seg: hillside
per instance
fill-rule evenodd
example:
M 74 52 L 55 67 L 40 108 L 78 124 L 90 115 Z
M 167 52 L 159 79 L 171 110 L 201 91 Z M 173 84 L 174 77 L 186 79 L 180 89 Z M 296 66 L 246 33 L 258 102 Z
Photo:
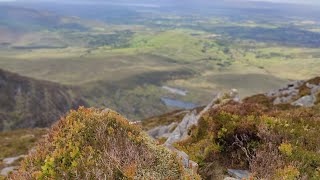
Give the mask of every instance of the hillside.
M 238 178 L 252 176 L 259 179 L 320 179 L 320 142 L 318 136 L 320 132 L 320 78 L 315 78 L 307 81 L 297 81 L 289 84 L 283 88 L 269 92 L 264 94 L 260 94 L 245 98 L 241 103 L 237 96 L 230 94 L 219 94 L 207 107 L 196 110 L 186 111 L 178 111 L 161 116 L 148 119 L 142 123 L 150 135 L 154 137 L 166 145 L 170 144 L 176 148 L 188 154 L 192 160 L 199 164 L 199 172 L 203 179 L 223 179 L 226 172 Z
M 71 111 L 66 117 L 61 119 L 51 130 L 48 135 L 24 161 L 19 171 L 11 176 L 12 179 L 116 179 L 192 179 L 197 177 L 188 168 L 184 169 L 177 155 L 158 145 L 152 140 L 135 125 L 130 125 L 129 121 L 113 111 L 109 110 L 102 110 L 79 108 L 79 111 Z
M 94 107 L 111 108 L 133 120 L 138 120 L 172 111 L 180 108 L 163 103 L 163 99 L 168 98 L 172 100 L 201 105 L 209 103 L 207 98 L 218 92 L 236 88 L 243 97 L 267 91 L 292 80 L 307 79 L 318 75 L 320 65 L 318 44 L 317 40 L 319 36 L 319 24 L 315 22 L 311 24 L 305 24 L 297 17 L 288 18 L 259 13 L 258 8 L 256 12 L 236 12 L 247 16 L 240 16 L 234 19 L 234 11 L 220 9 L 221 13 L 227 15 L 215 14 L 210 10 L 209 16 L 196 16 L 189 11 L 183 12 L 190 15 L 171 13 L 162 8 L 157 9 L 128 5 L 127 9 L 120 5 L 103 5 L 81 6 L 50 4 L 43 7 L 37 6 L 33 3 L 23 6 L 13 3 L 12 6 L 0 6 L 0 68 L 25 76 L 70 86 L 78 86 L 89 105 Z M 176 94 L 162 88 L 164 86 L 188 92 L 183 95 Z
M 28 177 L 49 178 L 82 177 L 86 176 L 97 177 L 97 171 L 110 177 L 155 177 L 159 178 L 191 176 L 196 170 L 203 179 L 223 179 L 228 176 L 249 178 L 248 177 L 271 179 L 319 179 L 320 173 L 320 142 L 318 136 L 320 128 L 320 77 L 306 81 L 295 81 L 281 88 L 269 92 L 248 97 L 240 101 L 237 91 L 233 90 L 229 93 L 218 93 L 212 101 L 205 107 L 200 107 L 189 110 L 179 110 L 159 116 L 152 117 L 141 122 L 140 126 L 157 140 L 151 140 L 135 123 L 131 123 L 117 113 L 108 109 L 102 110 L 81 108 L 77 111 L 71 111 L 67 117 L 63 118 L 50 130 L 49 135 L 39 138 L 40 142 L 23 163 L 19 171 L 12 176 L 14 180 Z M 11 135 L 3 132 L 0 137 L 13 137 L 12 141 L 5 140 L 5 153 L 0 154 L 4 158 L 10 156 L 22 159 L 27 152 L 34 144 L 34 139 L 30 139 L 21 145 L 21 151 L 17 152 L 13 149 L 18 144 L 11 142 L 21 138 L 21 133 L 34 134 L 43 134 L 45 130 L 36 129 L 23 131 L 12 131 Z M 109 166 L 112 160 L 118 163 L 116 171 Z M 175 169 L 177 163 L 187 167 L 183 171 Z M 170 151 L 178 155 L 182 162 L 177 161 Z M 13 165 L 5 165 L 0 166 L 9 168 Z M 64 142 L 70 142 L 66 147 Z M 170 159 L 174 162 L 166 163 Z M 150 158 L 146 164 L 146 158 Z M 156 157 L 161 154 L 161 158 Z M 95 164 L 90 162 L 100 162 Z M 100 152 L 109 152 L 105 154 Z
M 0 131 L 19 128 L 48 127 L 61 116 L 71 109 L 77 108 L 80 105 L 87 105 L 78 94 L 77 96 L 76 90 L 71 88 L 54 83 L 36 80 L 25 77 L 6 71 L 0 69 Z

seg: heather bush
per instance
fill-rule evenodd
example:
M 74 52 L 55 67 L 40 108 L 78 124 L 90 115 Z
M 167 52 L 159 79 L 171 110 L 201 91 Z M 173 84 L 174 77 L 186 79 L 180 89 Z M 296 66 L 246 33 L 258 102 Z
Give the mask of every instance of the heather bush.
M 293 108 L 285 109 L 281 108 L 265 109 L 266 106 L 254 103 L 245 102 L 241 104 L 237 103 L 230 103 L 216 109 L 211 110 L 201 118 L 198 125 L 192 127 L 189 131 L 189 138 L 175 144 L 177 148 L 183 150 L 188 153 L 193 160 L 200 164 L 200 174 L 205 178 L 214 178 L 212 175 L 214 169 L 209 170 L 213 164 L 220 164 L 220 166 L 230 168 L 249 169 L 254 177 L 258 179 L 280 179 L 298 179 L 302 178 L 313 179 L 319 179 L 320 155 L 320 140 L 319 136 L 320 130 L 320 110 L 319 106 L 311 108 Z
M 101 111 L 101 110 L 81 108 L 77 111 L 71 111 L 67 117 L 61 119 L 52 129 L 49 134 L 24 161 L 19 171 L 11 176 L 11 179 L 115 179 L 174 179 L 193 178 L 182 166 L 178 157 L 161 146 L 157 145 L 142 132 L 138 127 L 129 124 L 127 120 L 115 112 L 108 110 Z

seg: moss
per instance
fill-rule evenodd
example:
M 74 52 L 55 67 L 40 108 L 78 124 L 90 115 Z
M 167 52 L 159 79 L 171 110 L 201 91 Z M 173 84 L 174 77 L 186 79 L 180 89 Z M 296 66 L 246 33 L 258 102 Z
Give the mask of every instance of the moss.
M 124 118 L 117 113 L 112 111 L 105 111 L 81 108 L 77 111 L 71 111 L 67 117 L 62 119 L 53 127 L 48 136 L 42 143 L 38 145 L 34 153 L 26 158 L 18 172 L 11 177 L 14 179 L 28 179 L 28 177 L 39 179 L 87 179 L 101 179 L 106 177 L 109 179 L 137 178 L 158 179 L 166 178 L 173 179 L 179 179 L 192 174 L 187 174 L 182 167 L 180 160 L 173 154 L 163 147 L 157 145 L 143 133 L 139 127 L 129 124 L 129 121 Z

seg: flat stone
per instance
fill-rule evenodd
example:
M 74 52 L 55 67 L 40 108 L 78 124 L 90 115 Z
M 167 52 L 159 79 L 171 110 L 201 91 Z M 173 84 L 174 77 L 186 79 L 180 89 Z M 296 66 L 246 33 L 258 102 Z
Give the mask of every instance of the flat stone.
M 240 170 L 232 169 L 228 169 L 228 174 L 237 179 L 248 179 L 250 175 L 250 172 L 246 170 Z
M 304 96 L 299 99 L 296 101 L 292 103 L 291 104 L 295 106 L 311 107 L 315 105 L 316 99 L 316 97 L 312 95 L 306 95 L 308 96 Z
M 20 159 L 25 157 L 25 155 L 21 155 L 16 157 L 11 157 L 3 159 L 3 163 L 6 165 L 10 165 L 14 163 L 16 161 Z
M 238 180 L 238 179 L 231 177 L 225 177 L 224 180 Z
M 4 176 L 8 176 L 10 172 L 12 172 L 18 168 L 18 166 L 9 166 L 11 167 L 7 167 L 1 170 L 0 175 Z
M 273 102 L 274 105 L 282 104 L 286 103 L 290 103 L 292 100 L 292 96 L 287 96 L 285 97 L 277 97 Z

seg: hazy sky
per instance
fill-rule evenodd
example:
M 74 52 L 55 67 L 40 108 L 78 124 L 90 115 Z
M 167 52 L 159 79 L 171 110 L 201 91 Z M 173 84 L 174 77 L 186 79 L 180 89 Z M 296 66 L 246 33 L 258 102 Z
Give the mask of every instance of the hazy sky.
M 315 4 L 320 5 L 320 0 L 238 0 L 241 1 L 261 1 L 265 2 L 282 3 L 290 3 L 307 4 Z M 0 2 L 17 1 L 24 1 L 22 0 L 0 0 Z M 29 0 L 32 1 L 62 1 L 60 0 Z M 78 1 L 80 0 L 66 0 L 65 1 L 73 2 L 71 1 L 75 2 Z M 131 2 L 139 2 L 139 0 L 134 0 Z M 81 0 L 80 1 L 87 1 L 85 0 Z M 108 0 L 106 0 L 104 1 L 108 2 Z M 89 2 L 92 0 L 88 0 Z M 102 1 L 103 1 L 103 0 L 99 0 Z M 157 0 L 152 0 L 155 1 Z M 184 0 L 179 0 L 182 1 Z M 25 1 L 27 0 L 23 0 Z M 198 0 L 194 0 L 196 1 Z
M 320 0 L 250 0 L 253 1 L 261 1 L 268 2 L 283 3 L 292 3 L 307 4 L 320 4 Z

